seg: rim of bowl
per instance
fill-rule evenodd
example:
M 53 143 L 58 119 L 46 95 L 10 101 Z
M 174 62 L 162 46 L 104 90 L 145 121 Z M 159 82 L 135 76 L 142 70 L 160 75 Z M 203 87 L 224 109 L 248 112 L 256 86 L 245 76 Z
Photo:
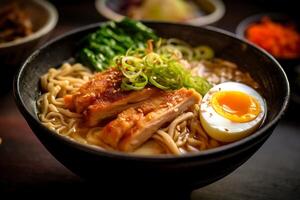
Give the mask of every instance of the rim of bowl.
M 179 22 L 177 23 L 188 24 L 197 26 L 201 26 L 210 24 L 215 22 L 219 20 L 224 16 L 226 8 L 222 0 L 208 0 L 213 6 L 214 4 L 215 9 L 212 13 L 203 16 L 197 17 L 187 20 L 183 22 Z M 121 20 L 126 16 L 118 13 L 109 8 L 106 4 L 108 0 L 95 0 L 95 6 L 98 12 L 105 17 L 111 20 L 115 20 L 117 21 Z M 158 19 L 157 22 L 159 21 Z
M 56 8 L 49 2 L 45 0 L 31 0 L 31 3 L 29 0 L 30 3 L 37 4 L 40 6 L 42 6 L 49 14 L 49 16 L 47 22 L 39 29 L 29 36 L 23 37 L 19 39 L 4 43 L 0 44 L 0 48 L 5 48 L 14 46 L 28 42 L 34 40 L 43 36 L 50 32 L 56 25 L 58 21 L 58 12 Z
M 179 160 L 184 161 L 192 159 L 208 157 L 232 150 L 236 150 L 240 146 L 244 145 L 260 137 L 269 129 L 276 124 L 285 112 L 289 102 L 290 96 L 290 88 L 287 76 L 283 69 L 277 60 L 274 58 L 267 52 L 261 48 L 254 45 L 243 39 L 235 37 L 237 36 L 225 30 L 210 26 L 202 27 L 197 27 L 210 31 L 219 33 L 248 45 L 254 50 L 264 54 L 269 59 L 276 64 L 277 67 L 280 71 L 285 80 L 286 90 L 282 106 L 275 118 L 264 126 L 265 127 L 260 128 L 252 134 L 242 139 L 235 142 L 211 149 L 194 153 L 185 154 L 181 156 L 173 155 L 142 155 L 130 154 L 125 152 L 109 151 L 97 146 L 88 144 L 84 144 L 77 142 L 73 139 L 59 134 L 47 128 L 46 126 L 42 125 L 37 115 L 32 114 L 27 108 L 21 97 L 20 84 L 20 79 L 26 66 L 39 54 L 39 52 L 46 48 L 50 45 L 73 34 L 100 26 L 104 22 L 100 22 L 75 29 L 55 38 L 51 40 L 35 51 L 27 58 L 20 68 L 15 77 L 13 87 L 14 98 L 19 109 L 27 121 L 29 116 L 32 123 L 32 120 L 42 128 L 46 133 L 42 134 L 47 134 L 60 140 L 66 145 L 72 146 L 72 148 L 76 148 L 93 154 L 99 156 L 103 156 L 118 159 L 152 161 L 156 162 L 173 161 L 177 161 Z M 189 27 L 192 25 L 162 22 L 146 21 L 141 21 L 143 22 L 153 24 L 170 24 L 184 28 L 185 27 Z M 251 148 L 250 144 L 247 148 Z M 256 141 L 255 144 L 260 141 Z M 226 158 L 226 155 L 222 156 Z M 205 163 L 205 160 L 201 161 Z

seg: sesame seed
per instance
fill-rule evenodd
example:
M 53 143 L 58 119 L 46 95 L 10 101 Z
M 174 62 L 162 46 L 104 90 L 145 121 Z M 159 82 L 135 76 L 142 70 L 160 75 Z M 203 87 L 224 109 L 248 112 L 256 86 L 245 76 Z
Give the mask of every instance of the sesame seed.
M 140 108 L 138 108 L 137 111 L 142 113 L 144 111 Z

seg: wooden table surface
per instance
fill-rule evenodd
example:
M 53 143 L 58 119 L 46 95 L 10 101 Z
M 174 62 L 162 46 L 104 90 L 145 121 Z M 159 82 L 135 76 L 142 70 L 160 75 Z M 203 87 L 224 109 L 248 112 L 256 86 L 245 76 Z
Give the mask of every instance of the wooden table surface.
M 203 188 L 195 190 L 190 197 L 194 199 L 210 200 L 215 199 L 230 200 L 253 199 L 276 199 L 281 200 L 300 199 L 300 119 L 298 113 L 300 114 L 300 105 L 291 104 L 289 110 L 272 135 L 259 151 L 243 165 L 234 172 L 221 180 Z M 0 147 L 0 199 L 5 194 L 32 194 L 37 192 L 49 195 L 54 195 L 62 192 L 65 196 L 87 195 L 97 191 L 92 191 L 87 183 L 71 172 L 58 162 L 43 146 L 34 135 L 17 109 L 14 102 L 11 92 L 1 94 L 0 101 L 0 136 L 2 140 Z M 60 14 L 60 20 L 51 37 L 55 36 L 80 26 L 96 22 L 103 20 L 95 10 L 93 1 L 81 1 L 81 3 L 69 1 L 62 3 L 56 0 L 55 2 Z M 233 31 L 240 20 L 254 13 L 265 11 L 269 11 L 270 8 L 259 4 L 257 5 L 245 2 L 235 1 L 225 1 L 226 5 L 226 14 L 223 19 L 214 25 L 228 30 Z M 3 87 L 10 87 L 9 83 Z

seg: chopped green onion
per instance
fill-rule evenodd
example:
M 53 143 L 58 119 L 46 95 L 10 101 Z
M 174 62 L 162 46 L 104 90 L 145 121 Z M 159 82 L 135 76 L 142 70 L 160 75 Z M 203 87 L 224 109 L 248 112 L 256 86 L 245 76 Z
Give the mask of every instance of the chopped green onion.
M 188 44 L 185 42 L 175 38 L 172 38 L 168 39 L 164 39 L 160 40 L 159 44 L 157 44 L 156 48 L 156 52 L 160 54 L 162 54 L 169 58 L 180 59 L 185 59 L 189 61 L 207 59 L 211 59 L 214 57 L 214 53 L 213 49 L 208 46 L 204 45 L 199 46 L 197 47 L 193 47 Z
M 122 90 L 139 90 L 143 89 L 147 85 L 152 85 L 160 89 L 165 90 L 169 90 L 178 89 L 183 87 L 196 89 L 195 90 L 202 95 L 203 95 L 210 89 L 211 85 L 204 79 L 200 77 L 196 76 L 192 76 L 190 72 L 186 69 L 184 67 L 179 61 L 164 55 L 162 55 L 152 52 L 147 54 L 143 53 L 145 57 L 138 57 L 132 56 L 135 53 L 131 51 L 126 54 L 131 55 L 129 56 L 117 56 L 114 60 L 116 65 L 122 72 L 124 76 L 121 86 Z M 138 50 L 139 51 L 139 55 L 142 53 Z
M 143 73 L 141 73 L 140 76 L 134 79 L 123 78 L 121 86 L 121 89 L 126 90 L 140 90 L 142 89 L 147 85 L 148 81 L 148 77 Z
M 161 89 L 166 90 L 167 90 L 171 88 L 162 85 L 156 81 L 157 77 L 153 76 L 150 76 L 149 81 L 150 83 L 156 87 Z
M 194 49 L 195 53 L 196 60 L 197 59 L 210 59 L 214 57 L 214 52 L 210 47 L 206 46 L 199 46 Z

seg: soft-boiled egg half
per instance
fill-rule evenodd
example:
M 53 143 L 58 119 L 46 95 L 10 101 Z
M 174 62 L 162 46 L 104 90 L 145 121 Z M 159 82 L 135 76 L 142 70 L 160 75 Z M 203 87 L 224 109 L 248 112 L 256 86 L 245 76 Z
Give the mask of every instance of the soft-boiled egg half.
M 209 135 L 216 140 L 223 142 L 232 142 L 245 137 L 254 132 L 261 124 L 266 114 L 266 103 L 259 93 L 250 87 L 244 84 L 233 82 L 224 82 L 226 83 L 219 84 L 210 89 L 203 99 L 200 106 L 200 118 L 202 126 L 207 133 Z

